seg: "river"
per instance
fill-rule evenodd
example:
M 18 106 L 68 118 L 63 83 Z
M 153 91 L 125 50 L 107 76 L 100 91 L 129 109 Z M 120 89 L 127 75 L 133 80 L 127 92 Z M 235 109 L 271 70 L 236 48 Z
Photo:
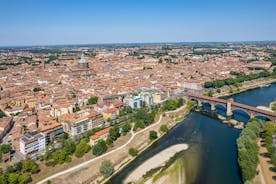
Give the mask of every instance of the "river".
M 178 154 L 174 159 L 178 159 L 182 160 L 185 174 L 185 182 L 189 184 L 190 183 L 214 184 L 218 183 L 231 184 L 237 184 L 242 183 L 239 167 L 237 161 L 237 151 L 236 142 L 241 130 L 230 128 L 225 124 L 222 124 L 220 120 L 202 114 L 198 112 L 192 112 L 184 120 L 169 131 L 169 133 L 164 136 L 153 145 L 141 154 L 132 162 L 123 169 L 110 180 L 110 183 L 118 184 L 123 182 L 127 175 L 142 163 L 149 158 L 172 145 L 179 143 L 189 143 L 189 149 Z M 255 89 L 231 96 L 235 101 L 253 106 L 268 106 L 271 101 L 276 101 L 276 84 L 273 84 L 269 87 Z M 241 111 L 234 111 L 234 117 L 240 121 L 247 122 L 249 118 L 247 114 Z M 217 110 L 219 114 L 225 114 L 225 108 L 218 106 Z M 208 110 L 210 106 L 204 105 L 205 109 Z

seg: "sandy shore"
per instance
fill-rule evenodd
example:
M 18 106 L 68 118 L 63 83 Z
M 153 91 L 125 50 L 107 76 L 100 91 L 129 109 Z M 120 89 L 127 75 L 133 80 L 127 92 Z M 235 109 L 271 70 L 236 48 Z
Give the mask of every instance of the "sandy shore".
M 162 165 L 177 153 L 184 150 L 188 149 L 188 144 L 176 144 L 178 145 L 174 145 L 164 150 L 147 160 L 133 171 L 124 181 L 124 183 L 134 182 L 139 180 L 145 174 L 152 169 L 162 166 Z

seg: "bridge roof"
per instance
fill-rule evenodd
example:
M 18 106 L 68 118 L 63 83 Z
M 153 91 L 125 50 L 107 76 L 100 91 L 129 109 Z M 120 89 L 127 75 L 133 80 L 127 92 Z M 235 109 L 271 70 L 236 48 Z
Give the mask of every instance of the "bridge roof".
M 260 109 L 251 106 L 236 102 L 231 102 L 232 105 L 238 107 L 242 109 L 248 110 L 260 113 L 261 114 L 267 115 L 275 118 L 276 117 L 276 113 Z M 227 101 L 228 100 L 220 99 L 216 98 L 202 95 L 196 94 L 188 93 L 189 98 L 190 97 L 199 98 L 197 99 L 202 99 L 206 100 L 220 103 L 225 103 L 226 105 Z
M 249 110 L 260 113 L 266 115 L 273 116 L 271 117 L 276 117 L 276 113 L 264 110 L 254 107 L 243 104 L 237 102 L 233 102 L 232 105 L 237 107 L 241 107 L 240 108 Z
M 198 98 L 207 100 L 212 101 L 218 102 L 221 103 L 225 103 L 226 105 L 227 101 L 227 100 L 216 98 L 207 96 L 201 95 L 196 94 L 188 93 L 188 96 Z

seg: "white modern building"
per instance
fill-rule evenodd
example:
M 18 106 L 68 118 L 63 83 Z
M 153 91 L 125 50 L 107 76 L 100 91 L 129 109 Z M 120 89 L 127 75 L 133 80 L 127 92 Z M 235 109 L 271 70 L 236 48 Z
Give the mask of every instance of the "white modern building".
M 44 154 L 46 146 L 46 138 L 45 134 L 36 132 L 32 132 L 24 135 L 24 136 L 20 138 L 20 152 L 26 157 L 35 157 L 33 156 Z
M 141 108 L 142 104 L 142 98 L 139 96 L 131 97 L 133 96 L 129 96 L 125 97 L 123 101 L 126 105 L 131 107 L 132 108 Z

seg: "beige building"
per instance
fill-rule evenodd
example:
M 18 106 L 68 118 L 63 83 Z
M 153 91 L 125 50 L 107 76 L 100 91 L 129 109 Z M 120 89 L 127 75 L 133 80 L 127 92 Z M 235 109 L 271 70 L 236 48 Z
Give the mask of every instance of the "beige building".
M 64 132 L 67 132 L 70 136 L 71 137 L 75 137 L 73 136 L 79 135 L 86 132 L 86 131 L 91 130 L 94 128 L 98 128 L 103 127 L 105 126 L 105 122 L 102 115 L 99 113 L 93 110 L 85 110 L 70 114 L 62 115 L 61 120 Z
M 92 146 L 94 146 L 98 141 L 102 139 L 102 140 L 106 140 L 108 138 L 109 134 L 110 127 L 106 128 L 97 132 L 93 135 L 90 137 L 90 143 L 88 143 Z

